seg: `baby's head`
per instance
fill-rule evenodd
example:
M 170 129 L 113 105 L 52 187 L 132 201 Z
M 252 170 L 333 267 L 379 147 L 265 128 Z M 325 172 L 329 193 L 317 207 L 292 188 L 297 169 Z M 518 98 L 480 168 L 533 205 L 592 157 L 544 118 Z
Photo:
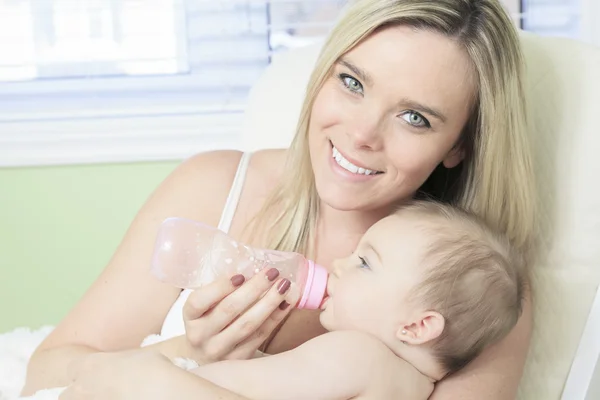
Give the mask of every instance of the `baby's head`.
M 494 232 L 474 216 L 453 207 L 432 202 L 413 202 L 372 226 L 362 238 L 355 252 L 348 258 L 336 261 L 333 266 L 328 285 L 329 298 L 322 307 L 321 322 L 328 330 L 358 330 L 372 334 L 388 345 L 396 354 L 410 362 L 418 369 L 431 372 L 429 376 L 440 376 L 457 371 L 477 356 L 483 349 L 504 337 L 515 325 L 521 313 L 526 274 L 522 258 L 504 237 Z

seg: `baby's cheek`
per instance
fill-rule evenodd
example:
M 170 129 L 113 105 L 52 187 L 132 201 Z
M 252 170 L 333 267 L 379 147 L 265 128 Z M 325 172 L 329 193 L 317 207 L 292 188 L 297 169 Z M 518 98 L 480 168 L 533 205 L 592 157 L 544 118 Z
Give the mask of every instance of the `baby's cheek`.
M 341 302 L 337 302 L 333 308 L 329 310 L 333 316 L 335 321 L 335 329 L 355 329 L 357 323 L 356 319 L 358 315 L 357 314 L 357 306 L 359 306 L 358 302 L 354 299 L 345 299 L 346 301 Z
M 324 310 L 320 313 L 319 318 L 319 320 L 321 324 L 325 329 L 329 331 L 333 331 L 335 329 L 331 321 L 331 317 L 329 312 L 328 310 Z

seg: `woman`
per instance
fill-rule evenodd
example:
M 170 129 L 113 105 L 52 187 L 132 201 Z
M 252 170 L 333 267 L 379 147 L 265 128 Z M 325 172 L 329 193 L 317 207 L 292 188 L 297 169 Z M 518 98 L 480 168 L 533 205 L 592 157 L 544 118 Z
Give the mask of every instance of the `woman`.
M 516 30 L 497 0 L 357 0 L 350 5 L 325 44 L 309 83 L 297 131 L 290 149 L 260 151 L 249 157 L 229 150 L 198 155 L 184 162 L 164 181 L 139 212 L 109 265 L 75 308 L 37 350 L 31 360 L 25 394 L 43 387 L 72 385 L 63 398 L 77 398 L 82 391 L 101 396 L 111 387 L 110 398 L 137 398 L 151 394 L 234 399 L 240 397 L 184 373 L 147 349 L 154 349 L 169 357 L 186 355 L 202 362 L 251 356 L 259 348 L 272 354 L 290 349 L 323 332 L 315 312 L 294 310 L 290 313 L 272 280 L 259 276 L 245 283 L 223 280 L 189 295 L 186 291 L 174 305 L 180 291 L 158 283 L 147 271 L 159 222 L 170 216 L 183 216 L 216 226 L 222 213 L 220 226 L 240 241 L 263 247 L 302 252 L 326 267 L 332 259 L 349 255 L 366 229 L 401 202 L 412 197 L 430 197 L 462 205 L 483 217 L 490 225 L 508 234 L 517 245 L 528 252 L 534 236 L 533 176 L 525 127 L 521 56 Z M 520 322 L 508 338 L 484 353 L 463 371 L 440 382 L 433 393 L 432 399 L 514 399 L 526 356 L 531 327 L 529 299 Z M 141 350 L 135 349 L 146 335 L 159 332 L 173 326 L 172 339 Z M 270 294 L 243 313 L 267 289 Z

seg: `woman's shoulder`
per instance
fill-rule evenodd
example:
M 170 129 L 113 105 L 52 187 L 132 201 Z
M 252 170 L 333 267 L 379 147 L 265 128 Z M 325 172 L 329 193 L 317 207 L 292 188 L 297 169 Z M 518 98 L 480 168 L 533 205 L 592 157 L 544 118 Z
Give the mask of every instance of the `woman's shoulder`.
M 239 150 L 216 150 L 196 154 L 185 160 L 181 165 L 181 169 L 190 172 L 203 173 L 208 169 L 216 173 L 221 178 L 226 175 L 232 175 L 236 172 L 244 152 Z M 266 149 L 247 153 L 250 157 L 250 161 L 248 167 L 248 173 L 261 176 L 265 178 L 277 176 L 285 160 L 286 149 Z
M 179 167 L 176 173 L 181 176 L 193 179 L 197 178 L 208 179 L 217 187 L 230 189 L 229 188 L 239 167 L 244 152 L 237 150 L 215 150 L 194 155 L 184 161 Z M 245 175 L 247 186 L 253 188 L 257 186 L 260 188 L 264 186 L 272 187 L 273 182 L 279 179 L 285 159 L 286 150 L 280 149 L 267 149 L 252 152 L 247 154 L 250 158 Z
M 264 150 L 260 150 L 252 153 L 249 166 L 249 174 L 250 178 L 256 178 L 272 186 L 273 182 L 279 181 L 285 162 L 287 151 L 283 149 L 266 149 Z
M 250 159 L 244 187 L 243 203 L 250 208 L 246 210 L 252 215 L 260 209 L 264 201 L 276 186 L 280 180 L 284 167 L 286 154 L 286 150 L 272 149 L 253 152 Z
M 169 175 L 154 192 L 152 198 L 157 199 L 151 203 L 160 205 L 158 212 L 176 214 L 208 223 L 213 225 L 217 224 L 221 210 L 226 200 L 243 152 L 232 150 L 216 150 L 199 153 L 191 156 L 182 161 Z
M 204 207 L 210 208 L 209 214 L 215 216 L 219 215 L 230 191 L 244 152 L 236 150 L 214 150 L 193 155 L 180 164 L 170 177 L 172 181 L 178 182 L 178 186 L 187 188 L 189 199 L 195 199 Z M 252 152 L 244 176 L 242 197 L 240 201 L 240 207 L 248 211 L 257 207 L 260 200 L 267 196 L 274 184 L 279 178 L 285 158 L 285 150 L 273 149 Z M 210 192 L 210 196 L 205 195 Z
M 237 150 L 214 150 L 195 154 L 184 160 L 178 168 L 179 172 L 182 173 L 203 174 L 209 169 L 221 177 L 224 175 L 228 175 L 235 171 L 243 153 Z

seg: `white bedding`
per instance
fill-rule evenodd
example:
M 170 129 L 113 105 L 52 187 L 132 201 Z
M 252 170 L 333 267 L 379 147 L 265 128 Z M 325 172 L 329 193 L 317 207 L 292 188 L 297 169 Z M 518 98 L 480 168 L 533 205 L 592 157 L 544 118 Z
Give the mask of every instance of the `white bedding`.
M 0 335 L 0 400 L 9 400 L 20 399 L 19 395 L 25 381 L 25 376 L 27 363 L 32 353 L 39 344 L 52 330 L 53 326 L 46 326 L 36 330 L 32 330 L 28 328 L 18 328 L 14 330 Z M 38 392 L 35 398 L 40 400 L 53 399 L 57 398 L 58 391 L 56 390 Z

